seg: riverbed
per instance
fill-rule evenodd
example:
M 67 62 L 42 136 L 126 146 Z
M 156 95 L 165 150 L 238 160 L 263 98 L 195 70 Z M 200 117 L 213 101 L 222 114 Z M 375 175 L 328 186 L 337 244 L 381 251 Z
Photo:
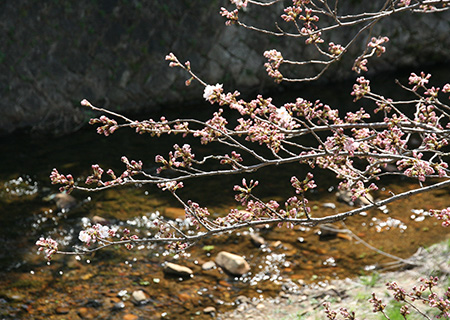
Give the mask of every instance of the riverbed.
M 150 226 L 154 219 L 176 220 L 182 225 L 183 210 L 173 198 L 153 186 L 134 186 L 117 188 L 95 193 L 73 192 L 78 205 L 70 210 L 60 210 L 48 197 L 58 192 L 57 187 L 51 184 L 48 177 L 54 166 L 62 173 L 71 173 L 82 182 L 90 173 L 90 165 L 96 163 L 105 168 L 122 169 L 121 156 L 126 154 L 130 159 L 143 160 L 145 169 L 151 171 L 155 169 L 151 163 L 157 153 L 166 154 L 176 142 L 170 137 L 153 139 L 128 132 L 118 132 L 110 137 L 98 136 L 93 127 L 86 127 L 69 136 L 52 137 L 26 132 L 0 138 L 3 154 L 0 173 L 0 268 L 0 316 L 5 319 L 208 319 L 217 314 L 233 310 L 239 297 L 259 300 L 277 296 L 282 292 L 295 293 L 306 285 L 326 283 L 333 280 L 379 272 L 386 269 L 393 260 L 369 248 L 360 239 L 381 251 L 406 259 L 423 246 L 427 246 L 445 239 L 450 231 L 429 215 L 429 209 L 450 207 L 449 189 L 443 189 L 395 202 L 384 208 L 371 210 L 347 220 L 344 225 L 337 223 L 332 228 L 351 230 L 327 235 L 319 228 L 262 226 L 202 240 L 187 249 L 185 254 L 172 254 L 162 245 L 143 245 L 130 251 L 121 247 L 110 248 L 88 256 L 56 256 L 49 265 L 42 254 L 38 256 L 35 241 L 42 236 L 51 236 L 60 242 L 60 247 L 71 250 L 72 246 L 80 244 L 77 238 L 83 224 L 101 218 L 113 226 L 128 228 L 141 237 L 155 232 Z M 183 197 L 209 207 L 214 216 L 224 215 L 235 205 L 232 188 L 243 177 L 230 177 L 220 180 L 216 178 L 186 182 L 186 190 L 181 193 Z M 255 193 L 264 200 L 273 199 L 282 202 L 292 194 L 289 179 L 293 172 L 301 177 L 303 168 L 287 166 L 275 170 L 271 168 L 247 177 L 263 180 Z M 332 175 L 323 172 L 316 176 L 319 188 L 307 195 L 314 217 L 350 210 L 350 205 L 337 201 L 336 192 L 337 182 Z M 206 270 L 201 265 L 210 261 L 223 249 L 246 257 L 252 271 L 241 277 L 230 276 L 217 267 Z M 396 178 L 387 181 L 373 197 L 383 199 L 391 192 L 398 193 L 418 187 L 413 180 Z M 164 274 L 163 267 L 164 262 L 173 262 L 193 269 L 193 276 L 186 278 Z M 131 296 L 141 289 L 147 298 L 138 304 Z M 197 114 L 204 112 L 202 106 L 188 111 Z M 252 238 L 256 233 L 260 237 L 257 245 Z

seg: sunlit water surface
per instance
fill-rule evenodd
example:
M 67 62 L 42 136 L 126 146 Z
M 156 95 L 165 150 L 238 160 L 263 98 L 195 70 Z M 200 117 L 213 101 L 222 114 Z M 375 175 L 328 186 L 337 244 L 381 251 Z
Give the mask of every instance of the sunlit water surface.
M 72 210 L 58 210 L 54 203 L 45 199 L 58 188 L 50 184 L 48 177 L 54 166 L 62 173 L 72 173 L 81 182 L 88 176 L 90 164 L 98 163 L 106 169 L 112 168 L 118 172 L 123 169 L 119 157 L 126 154 L 130 159 L 143 160 L 147 171 L 154 171 L 153 160 L 156 153 L 167 154 L 174 143 L 183 143 L 181 137 L 153 139 L 128 132 L 118 132 L 108 138 L 97 135 L 91 126 L 69 136 L 53 138 L 19 133 L 0 139 L 3 152 L 0 169 L 0 316 L 5 319 L 122 319 L 131 313 L 144 319 L 207 319 L 212 316 L 203 314 L 204 307 L 213 306 L 221 313 L 235 307 L 236 298 L 241 295 L 256 299 L 275 296 L 282 291 L 296 293 L 305 285 L 326 285 L 327 280 L 356 276 L 385 268 L 392 260 L 377 253 L 345 234 L 325 238 L 318 228 L 295 227 L 291 229 L 266 226 L 205 239 L 190 247 L 185 254 L 172 254 L 161 245 L 142 245 L 129 251 L 121 247 L 115 247 L 87 256 L 56 256 L 49 265 L 42 255 L 37 255 L 34 243 L 41 236 L 52 236 L 67 250 L 80 243 L 77 238 L 83 225 L 91 222 L 95 215 L 108 219 L 111 227 L 127 228 L 143 238 L 156 233 L 152 223 L 154 219 L 176 220 L 180 228 L 187 228 L 180 216 L 180 204 L 153 186 L 135 186 L 112 189 L 96 193 L 73 192 L 80 205 Z M 446 238 L 449 232 L 428 214 L 428 209 L 450 206 L 449 189 L 443 189 L 394 203 L 384 208 L 371 210 L 346 221 L 346 226 L 362 239 L 378 249 L 406 259 L 421 246 L 426 246 Z M 186 190 L 180 195 L 209 207 L 213 215 L 221 216 L 234 206 L 232 186 L 240 181 L 241 176 L 186 182 Z M 261 187 L 255 192 L 265 200 L 273 198 L 281 203 L 294 194 L 288 179 L 294 174 L 302 176 L 307 169 L 294 166 L 271 168 L 249 177 L 261 180 Z M 349 210 L 349 206 L 336 200 L 336 182 L 330 174 L 318 173 L 315 178 L 320 188 L 308 195 L 313 216 L 321 216 Z M 202 264 L 213 259 L 222 249 L 245 256 L 251 267 L 251 272 L 241 277 L 228 276 L 218 268 L 203 271 Z M 386 198 L 390 191 L 397 193 L 417 187 L 412 180 L 387 180 L 385 187 L 380 189 L 374 198 Z M 171 277 L 163 273 L 162 265 L 166 260 L 190 267 L 195 272 L 192 278 Z M 137 290 L 144 290 L 148 298 L 143 305 L 133 304 L 131 294 Z M 250 232 L 257 232 L 266 242 L 260 247 L 253 245 Z M 348 99 L 337 95 L 330 97 L 330 104 Z M 200 154 L 207 151 L 204 146 L 197 146 Z M 207 106 L 192 111 L 202 114 Z M 180 116 L 175 111 L 171 118 Z M 335 228 L 345 228 L 338 223 Z

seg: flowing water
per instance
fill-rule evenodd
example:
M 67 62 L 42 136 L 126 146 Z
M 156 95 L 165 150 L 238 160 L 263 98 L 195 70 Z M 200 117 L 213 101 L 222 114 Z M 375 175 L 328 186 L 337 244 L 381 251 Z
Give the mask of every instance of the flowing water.
M 0 318 L 5 319 L 138 319 L 209 319 L 211 315 L 202 313 L 206 307 L 212 306 L 220 313 L 235 307 L 235 301 L 241 295 L 256 299 L 278 295 L 281 291 L 294 292 L 304 285 L 325 285 L 328 279 L 354 277 L 387 267 L 392 260 L 377 253 L 344 233 L 328 237 L 318 228 L 297 227 L 290 229 L 267 226 L 204 239 L 188 249 L 184 255 L 173 255 L 161 245 L 144 245 L 129 251 L 121 247 L 110 248 L 88 256 L 56 256 L 49 265 L 43 256 L 36 254 L 35 241 L 41 236 L 52 236 L 68 249 L 78 243 L 77 236 L 84 223 L 95 216 L 105 218 L 113 225 L 128 228 L 142 237 L 155 232 L 150 223 L 156 218 L 178 219 L 183 211 L 173 199 L 153 186 L 137 186 L 116 188 L 96 193 L 73 192 L 80 205 L 70 210 L 59 210 L 53 202 L 47 201 L 50 194 L 57 192 L 57 187 L 51 185 L 48 176 L 54 166 L 62 173 L 71 173 L 82 180 L 88 175 L 90 164 L 98 163 L 105 169 L 112 168 L 119 172 L 123 168 L 119 158 L 123 155 L 150 164 L 157 153 L 167 154 L 173 144 L 183 142 L 170 137 L 155 139 L 126 132 L 118 132 L 108 138 L 97 135 L 91 126 L 71 135 L 57 138 L 18 133 L 0 139 L 3 155 L 0 160 Z M 372 210 L 347 220 L 345 226 L 362 239 L 378 249 L 403 258 L 409 257 L 421 246 L 426 246 L 446 238 L 449 230 L 441 227 L 438 221 L 428 215 L 428 209 L 450 206 L 449 189 L 442 189 L 391 204 L 382 210 Z M 223 215 L 234 205 L 232 188 L 242 177 L 227 177 L 188 181 L 181 195 L 210 208 L 214 215 Z M 301 177 L 305 168 L 288 166 L 260 171 L 256 177 L 262 181 L 257 194 L 264 199 L 274 198 L 283 204 L 285 198 L 292 195 L 289 179 L 293 173 Z M 322 173 L 315 177 L 320 189 L 308 195 L 314 217 L 349 210 L 349 205 L 337 201 L 335 194 L 336 181 L 328 174 Z M 251 267 L 251 272 L 241 277 L 231 277 L 217 268 L 202 270 L 202 264 L 213 259 L 222 249 L 245 256 Z M 396 179 L 389 182 L 375 194 L 375 198 L 387 198 L 389 190 L 396 193 L 417 187 L 411 180 Z M 172 277 L 164 274 L 162 265 L 166 260 L 192 268 L 195 276 L 188 278 Z M 142 289 L 147 297 L 144 304 L 132 303 L 131 294 Z M 253 230 L 265 240 L 262 246 L 254 246 L 250 234 Z M 345 228 L 340 223 L 335 228 Z M 149 165 L 146 170 L 155 170 Z

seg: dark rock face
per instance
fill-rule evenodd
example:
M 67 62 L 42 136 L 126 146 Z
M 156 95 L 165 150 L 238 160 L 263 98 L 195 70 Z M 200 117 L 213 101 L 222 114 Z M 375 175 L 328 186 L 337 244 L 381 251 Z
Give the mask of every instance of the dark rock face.
M 209 83 L 224 82 L 227 90 L 232 91 L 236 88 L 256 90 L 274 83 L 265 73 L 263 51 L 274 48 L 280 50 L 287 59 L 314 58 L 302 43 L 254 33 L 234 26 L 226 27 L 218 12 L 221 6 L 229 6 L 226 0 L 154 0 L 150 1 L 124 0 L 71 1 L 57 0 L 52 1 L 20 0 L 0 2 L 0 93 L 0 134 L 26 127 L 36 130 L 61 134 L 73 131 L 87 122 L 92 113 L 78 104 L 84 97 L 96 105 L 127 113 L 157 110 L 162 105 L 173 107 L 201 99 L 202 88 L 194 83 L 192 88 L 185 88 L 186 74 L 180 70 L 169 68 L 164 56 L 173 51 L 182 61 L 190 60 L 194 70 Z M 394 15 L 376 26 L 374 31 L 389 36 L 388 55 L 377 61 L 371 60 L 368 65 L 375 71 L 413 64 L 444 62 L 450 58 L 450 16 L 448 12 L 428 15 Z M 243 17 L 245 22 L 275 30 L 273 23 L 282 12 L 281 2 L 269 12 L 250 7 Z M 334 38 L 325 40 L 337 43 L 349 39 L 352 33 L 345 30 L 336 32 Z M 351 6 L 378 6 L 382 1 L 351 1 Z M 350 72 L 337 73 L 330 72 L 326 77 L 334 79 L 348 77 Z

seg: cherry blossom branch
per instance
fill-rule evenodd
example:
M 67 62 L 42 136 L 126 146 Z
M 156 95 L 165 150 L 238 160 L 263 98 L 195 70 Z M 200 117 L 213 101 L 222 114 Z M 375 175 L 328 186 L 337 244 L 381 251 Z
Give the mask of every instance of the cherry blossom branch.
M 105 114 L 89 122 L 97 127 L 97 133 L 107 136 L 125 128 L 131 128 L 139 134 L 154 136 L 177 133 L 199 139 L 203 145 L 214 143 L 233 149 L 226 154 L 223 150 L 196 158 L 190 144 L 175 144 L 167 156 L 157 155 L 154 160 L 159 166 L 155 173 L 145 172 L 142 162 L 121 157 L 126 169 L 118 175 L 111 169 L 105 170 L 96 164 L 92 165 L 92 174 L 87 177 L 83 187 L 71 174 L 60 174 L 55 168 L 50 175 L 52 183 L 62 185 L 61 191 L 70 192 L 74 189 L 85 191 L 99 191 L 121 185 L 138 184 L 155 184 L 163 191 L 168 191 L 185 209 L 186 218 L 197 228 L 197 233 L 191 236 L 174 224 L 161 221 L 155 222 L 158 232 L 153 238 L 141 239 L 124 229 L 118 242 L 107 237 L 117 236 L 116 231 L 98 225 L 90 226 L 80 232 L 79 240 L 88 245 L 96 243 L 96 248 L 87 249 L 86 253 L 115 244 L 124 244 L 128 248 L 139 242 L 170 242 L 171 249 L 180 250 L 203 237 L 257 225 L 263 223 L 312 226 L 344 220 L 363 211 L 390 203 L 409 196 L 449 185 L 450 172 L 447 161 L 449 154 L 446 149 L 450 133 L 450 107 L 439 98 L 450 93 L 450 84 L 445 84 L 442 89 L 428 86 L 430 74 L 411 74 L 408 85 L 399 84 L 399 88 L 413 95 L 414 99 L 395 101 L 372 92 L 369 80 L 362 76 L 358 77 L 351 93 L 355 101 L 365 99 L 376 105 L 372 113 L 361 109 L 340 115 L 338 109 L 333 109 L 318 100 L 313 102 L 300 98 L 280 106 L 275 106 L 270 98 L 259 96 L 249 101 L 242 100 L 238 91 L 225 93 L 222 84 L 210 85 L 194 72 L 189 61 L 183 63 L 171 52 L 166 58 L 170 67 L 181 67 L 188 75 L 187 86 L 195 81 L 204 87 L 203 99 L 218 107 L 209 120 L 185 119 L 168 120 L 162 116 L 158 122 L 153 119 L 138 121 L 105 109 L 96 107 L 86 100 L 82 100 L 82 105 Z M 290 181 L 296 195 L 288 198 L 283 205 L 273 200 L 264 202 L 252 192 L 259 182 L 242 180 L 242 184 L 234 187 L 237 200 L 246 210 L 233 209 L 221 217 L 212 220 L 207 209 L 192 201 L 182 199 L 177 192 L 186 180 L 195 178 L 252 173 L 269 166 L 278 166 L 297 162 L 312 169 L 317 167 L 335 173 L 341 190 L 349 192 L 353 201 L 359 198 L 368 198 L 368 193 L 378 189 L 376 182 L 387 175 L 400 175 L 417 179 L 419 185 L 417 189 L 372 202 L 363 207 L 319 218 L 311 215 L 307 197 L 307 191 L 316 187 L 312 172 L 302 179 L 293 176 Z M 302 22 L 309 40 L 320 53 L 332 61 L 337 61 L 364 31 L 371 28 L 386 13 L 411 9 L 410 1 L 386 2 L 378 15 L 366 15 L 356 18 L 365 24 L 345 47 L 330 42 L 328 52 L 322 49 L 318 30 L 327 31 L 326 27 L 321 28 L 314 26 L 320 19 L 314 15 L 321 12 L 341 23 L 337 14 L 337 0 L 334 10 L 324 1 L 319 2 L 325 7 L 312 3 L 314 10 L 307 7 L 310 1 L 294 0 L 294 7 L 286 8 L 283 18 L 286 22 L 297 19 Z M 354 67 L 360 72 L 365 70 L 365 60 L 371 56 L 384 54 L 386 37 L 371 37 Z M 266 66 L 275 79 L 286 80 L 277 70 L 282 63 L 297 64 L 293 61 L 284 60 L 280 53 L 273 50 L 266 54 L 270 62 Z M 36 245 L 49 257 L 60 252 L 57 241 L 41 238 Z M 434 210 L 437 219 L 443 220 L 443 225 L 449 224 L 450 209 Z M 241 116 L 231 123 L 223 116 L 225 107 Z M 379 112 L 383 117 L 383 121 L 372 122 L 371 115 Z M 238 8 L 246 7 L 247 1 L 233 0 Z M 226 19 L 237 22 L 237 13 L 228 13 Z M 434 178 L 445 179 L 427 186 L 424 182 Z M 386 164 L 391 164 L 396 172 L 384 171 Z M 162 174 L 166 170 L 172 170 L 174 176 L 166 177 Z M 415 147 L 411 144 L 413 135 L 419 139 Z M 424 2 L 415 2 L 419 8 Z M 260 148 L 267 148 L 269 152 L 265 152 Z

